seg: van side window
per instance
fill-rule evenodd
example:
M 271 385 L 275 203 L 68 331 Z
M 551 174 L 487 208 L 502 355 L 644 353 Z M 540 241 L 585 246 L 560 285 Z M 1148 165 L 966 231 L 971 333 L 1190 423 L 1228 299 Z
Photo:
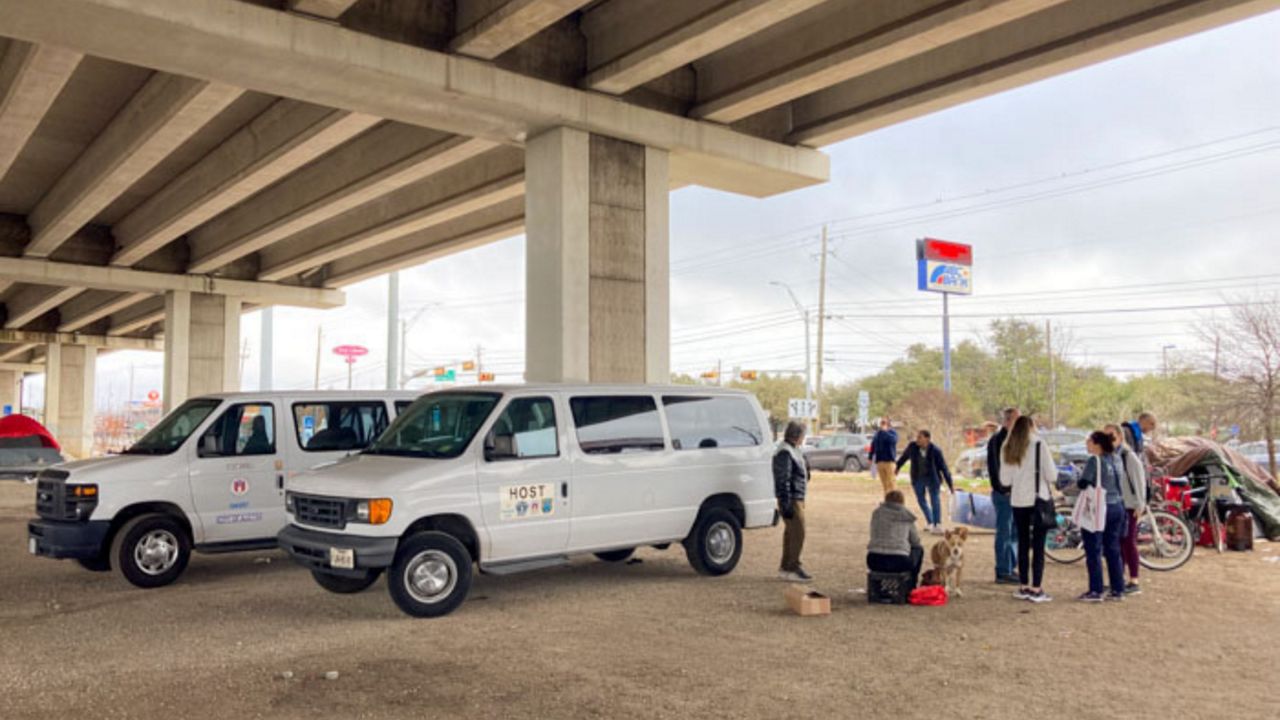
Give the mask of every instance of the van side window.
M 570 404 L 579 444 L 584 452 L 593 454 L 614 453 L 637 450 L 660 451 L 666 446 L 654 398 L 648 396 L 599 396 L 571 398 Z
M 198 450 L 199 457 L 213 457 L 267 455 L 275 454 L 274 406 L 266 403 L 245 403 L 231 406 L 213 423 L 201 438 Z
M 298 444 L 306 452 L 354 450 L 364 448 L 388 426 L 386 405 L 380 401 L 355 402 L 294 403 L 293 408 Z
M 398 400 L 394 402 L 394 406 L 397 417 L 405 411 L 414 402 L 410 400 Z
M 549 397 L 514 398 L 496 421 L 486 441 L 486 459 L 491 460 L 555 457 L 559 454 L 554 405 Z
M 672 438 L 673 447 L 678 450 L 756 446 L 763 442 L 759 419 L 748 401 L 742 397 L 692 396 L 663 396 L 663 402 Z

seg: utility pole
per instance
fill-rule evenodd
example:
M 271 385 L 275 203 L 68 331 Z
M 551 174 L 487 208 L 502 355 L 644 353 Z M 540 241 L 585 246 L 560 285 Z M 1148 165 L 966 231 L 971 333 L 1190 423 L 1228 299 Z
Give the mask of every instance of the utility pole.
M 815 423 L 820 425 L 821 415 L 819 406 L 821 402 L 823 383 L 825 306 L 825 293 L 828 246 L 828 237 L 827 226 L 823 224 L 821 234 L 821 248 L 817 326 L 817 348 L 814 395 L 817 402 L 814 407 Z
M 949 395 L 952 391 L 952 373 L 950 331 L 949 304 L 949 292 L 942 293 L 943 305 L 943 350 L 944 392 Z
M 1051 421 L 1051 427 L 1057 428 L 1057 420 L 1056 416 L 1057 408 L 1056 367 L 1056 363 L 1052 341 L 1052 337 L 1051 320 L 1046 320 L 1046 339 L 1047 349 L 1049 356 L 1050 375 L 1051 407 L 1050 413 Z
M 271 305 L 263 309 L 261 316 L 260 342 L 261 350 L 260 354 L 259 385 L 259 391 L 268 391 L 273 389 L 273 364 L 274 310 Z
M 477 344 L 475 351 L 475 363 L 476 379 L 477 385 L 480 381 L 480 377 L 483 371 L 482 358 L 483 349 L 482 345 Z
M 388 298 L 387 343 L 388 347 L 386 371 L 386 389 L 391 390 L 398 389 L 401 384 L 402 367 L 401 344 L 403 340 L 399 325 L 399 271 L 390 273 L 388 281 Z
M 249 343 L 248 338 L 245 338 L 241 347 L 239 369 L 239 376 L 241 383 L 243 379 L 245 364 L 249 356 Z
M 722 377 L 722 360 L 718 358 L 717 362 L 716 381 L 717 386 L 723 386 Z
M 313 390 L 319 390 L 320 374 L 320 370 L 322 355 L 322 326 L 317 326 L 316 353 Z
M 1213 366 L 1213 373 L 1215 382 L 1220 380 L 1220 336 L 1215 335 L 1215 344 Z

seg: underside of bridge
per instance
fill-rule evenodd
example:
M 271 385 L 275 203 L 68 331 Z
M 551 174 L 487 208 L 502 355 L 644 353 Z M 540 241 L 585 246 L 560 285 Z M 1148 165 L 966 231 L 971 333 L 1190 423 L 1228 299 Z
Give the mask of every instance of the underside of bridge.
M 827 180 L 828 158 L 814 148 L 943 108 L 1278 7 L 1275 0 L 261 0 L 0 0 L 0 403 L 12 405 L 17 376 L 47 370 L 45 418 L 74 455 L 83 453 L 95 355 L 101 349 L 140 348 L 166 352 L 165 401 L 169 406 L 195 393 L 238 387 L 236 351 L 240 312 L 265 305 L 336 307 L 345 285 L 520 233 L 528 235 L 528 378 L 543 380 L 655 381 L 667 378 L 668 191 L 691 183 L 761 198 Z

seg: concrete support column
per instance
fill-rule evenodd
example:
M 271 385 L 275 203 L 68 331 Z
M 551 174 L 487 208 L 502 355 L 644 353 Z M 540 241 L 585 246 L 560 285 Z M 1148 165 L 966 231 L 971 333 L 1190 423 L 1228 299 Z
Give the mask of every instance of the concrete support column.
M 0 415 L 15 414 L 21 414 L 21 390 L 22 371 L 0 370 Z
M 95 405 L 96 347 L 51 344 L 47 347 L 46 364 L 44 423 L 61 445 L 64 454 L 71 458 L 82 459 L 91 456 L 93 444 Z
M 239 347 L 241 303 L 236 297 L 172 290 L 165 297 L 165 359 L 164 400 L 166 412 L 193 396 L 239 390 Z
M 668 157 L 665 151 L 568 128 L 557 128 L 529 140 L 526 147 L 527 326 L 526 331 L 526 376 L 529 381 L 662 382 L 669 381 L 669 320 Z

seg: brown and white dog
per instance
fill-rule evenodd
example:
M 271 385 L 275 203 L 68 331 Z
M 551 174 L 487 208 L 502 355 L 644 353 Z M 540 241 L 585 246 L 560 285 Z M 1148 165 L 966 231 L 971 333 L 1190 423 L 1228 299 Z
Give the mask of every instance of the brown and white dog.
M 968 528 L 962 527 L 945 531 L 944 538 L 933 545 L 930 555 L 934 568 L 934 578 L 946 588 L 948 595 L 962 596 L 960 585 L 964 562 L 964 545 L 967 540 Z

